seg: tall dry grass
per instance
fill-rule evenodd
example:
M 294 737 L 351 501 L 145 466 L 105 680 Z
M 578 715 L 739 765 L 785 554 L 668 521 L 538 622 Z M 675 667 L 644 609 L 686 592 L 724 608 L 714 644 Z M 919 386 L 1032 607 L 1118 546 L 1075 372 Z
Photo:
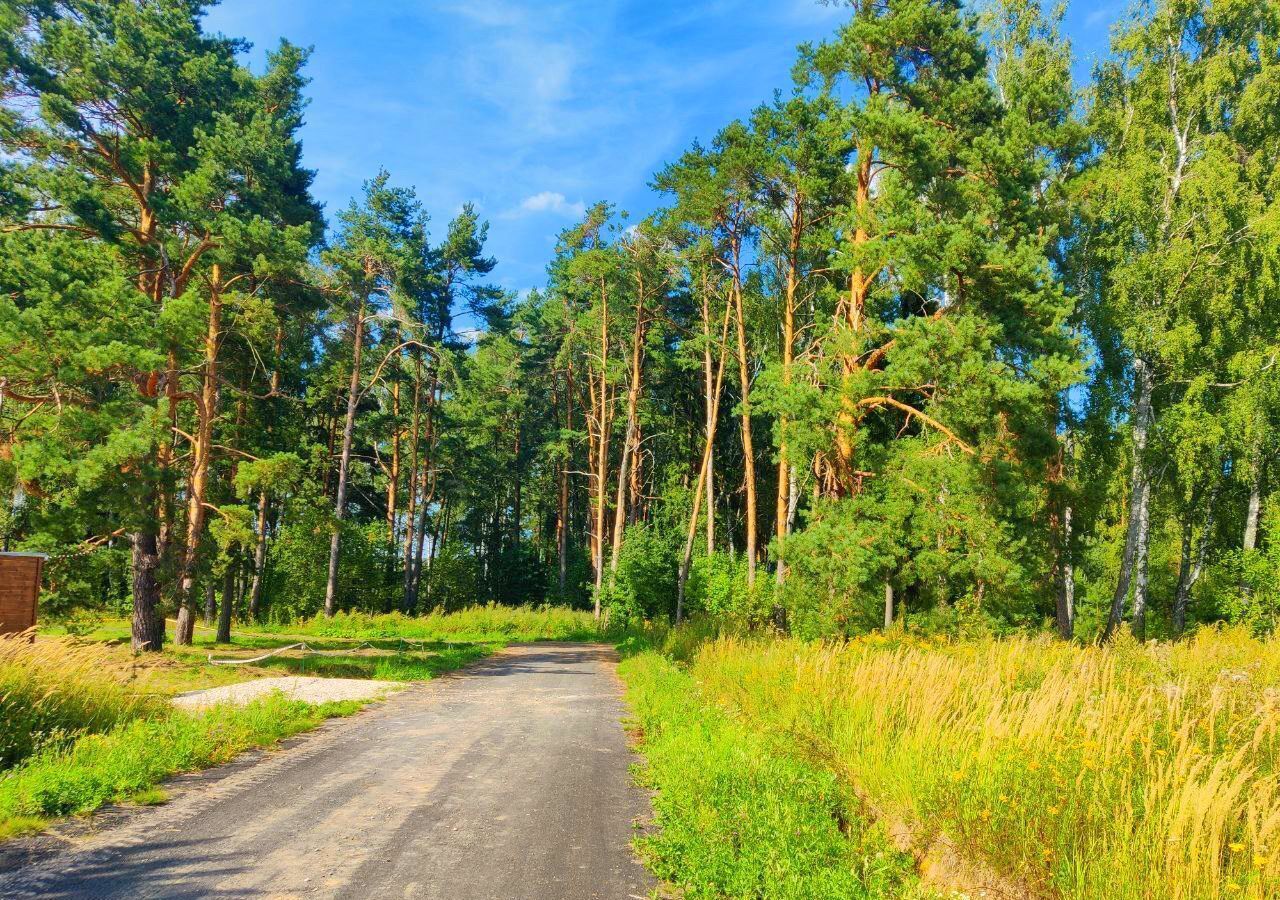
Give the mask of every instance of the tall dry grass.
M 1140 645 L 1126 638 L 1107 648 L 1082 648 L 1043 638 L 928 646 L 879 637 L 841 646 L 725 639 L 704 646 L 690 669 L 705 695 L 755 727 L 780 731 L 800 752 L 819 757 L 887 816 L 904 819 L 924 831 L 941 830 L 961 849 L 1034 895 L 1100 898 L 1280 897 L 1280 640 L 1257 641 L 1241 630 L 1205 631 L 1186 643 Z
M 104 648 L 63 638 L 42 638 L 33 642 L 28 635 L 0 636 L 0 770 L 7 769 L 41 749 L 70 741 L 81 734 L 107 731 L 122 722 L 156 711 L 160 705 L 146 693 L 142 684 L 132 679 L 132 673 Z

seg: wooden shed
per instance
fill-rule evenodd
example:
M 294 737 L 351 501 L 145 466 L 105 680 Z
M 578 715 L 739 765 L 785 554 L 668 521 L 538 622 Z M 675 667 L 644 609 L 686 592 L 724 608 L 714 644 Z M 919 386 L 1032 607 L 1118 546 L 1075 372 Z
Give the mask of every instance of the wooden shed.
M 23 632 L 36 624 L 38 600 L 43 567 L 46 557 L 42 554 L 0 552 L 0 634 Z

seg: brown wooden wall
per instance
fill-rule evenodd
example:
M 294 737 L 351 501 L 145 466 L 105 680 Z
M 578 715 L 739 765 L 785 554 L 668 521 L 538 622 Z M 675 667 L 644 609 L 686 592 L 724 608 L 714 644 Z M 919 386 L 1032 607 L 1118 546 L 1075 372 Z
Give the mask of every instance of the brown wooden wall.
M 43 561 L 40 557 L 0 555 L 0 634 L 21 632 L 35 625 L 41 573 Z

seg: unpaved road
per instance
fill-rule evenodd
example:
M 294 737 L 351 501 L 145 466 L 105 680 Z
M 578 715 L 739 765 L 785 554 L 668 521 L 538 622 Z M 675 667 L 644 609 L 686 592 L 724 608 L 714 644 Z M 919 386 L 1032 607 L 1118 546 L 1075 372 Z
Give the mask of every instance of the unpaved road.
M 654 883 L 633 857 L 629 841 L 648 804 L 629 779 L 630 754 L 620 722 L 623 713 L 611 650 L 602 646 L 546 643 L 513 647 L 449 677 L 408 690 L 353 718 L 331 723 L 287 749 L 185 791 L 166 806 L 141 811 L 62 852 L 0 877 L 0 897 L 240 898 L 448 898 L 452 900 L 647 897 Z

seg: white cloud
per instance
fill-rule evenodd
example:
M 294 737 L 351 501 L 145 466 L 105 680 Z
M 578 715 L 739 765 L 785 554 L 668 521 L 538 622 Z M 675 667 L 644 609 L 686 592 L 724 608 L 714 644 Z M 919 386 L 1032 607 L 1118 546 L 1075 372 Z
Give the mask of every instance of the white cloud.
M 527 20 L 526 12 L 517 5 L 496 0 L 467 0 L 469 2 L 445 5 L 445 10 L 483 26 L 495 28 L 513 28 L 524 24 Z
M 1119 10 L 1119 4 L 1113 3 L 1107 3 L 1094 8 L 1085 18 L 1085 25 L 1091 28 L 1095 28 L 1101 25 L 1108 24 L 1115 18 Z
M 504 217 L 513 218 L 542 213 L 549 213 L 570 218 L 580 218 L 585 214 L 586 206 L 582 200 L 569 202 L 563 193 L 549 191 L 543 191 L 523 199 L 516 208 L 507 212 Z

